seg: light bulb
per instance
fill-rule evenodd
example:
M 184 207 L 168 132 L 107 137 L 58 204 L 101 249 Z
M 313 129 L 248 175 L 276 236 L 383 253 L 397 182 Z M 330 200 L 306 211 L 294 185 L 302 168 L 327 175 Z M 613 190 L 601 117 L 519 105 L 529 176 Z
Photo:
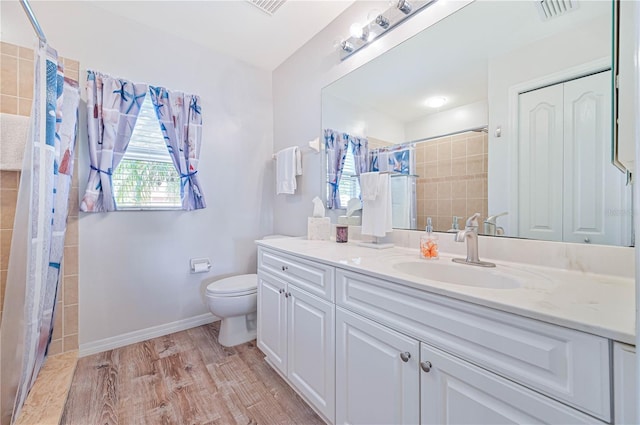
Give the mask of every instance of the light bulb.
M 358 22 L 354 23 L 350 26 L 350 35 L 355 38 L 362 38 L 363 34 L 363 27 Z

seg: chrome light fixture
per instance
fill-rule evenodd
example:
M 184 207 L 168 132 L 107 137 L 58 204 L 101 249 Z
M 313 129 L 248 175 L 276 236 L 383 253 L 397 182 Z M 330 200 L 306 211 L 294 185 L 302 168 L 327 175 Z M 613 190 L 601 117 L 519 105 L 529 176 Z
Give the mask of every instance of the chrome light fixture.
M 352 53 L 355 49 L 354 45 L 348 41 L 346 40 L 345 40 L 340 43 L 342 50 L 348 53 Z
M 410 14 L 412 9 L 412 7 L 410 3 L 406 0 L 398 0 L 396 7 L 402 12 L 406 15 Z
M 394 0 L 392 4 L 387 10 L 382 13 L 372 10 L 367 18 L 368 22 L 362 26 L 356 23 L 352 24 L 350 30 L 350 36 L 340 41 L 341 60 L 344 60 L 362 48 L 366 46 L 410 17 L 434 3 L 438 0 L 411 0 L 411 4 L 408 0 Z M 372 27 L 375 23 L 376 27 Z
M 381 27 L 381 28 L 386 29 L 388 28 L 390 24 L 388 19 L 384 16 L 382 15 L 378 15 L 375 20 L 375 23 Z

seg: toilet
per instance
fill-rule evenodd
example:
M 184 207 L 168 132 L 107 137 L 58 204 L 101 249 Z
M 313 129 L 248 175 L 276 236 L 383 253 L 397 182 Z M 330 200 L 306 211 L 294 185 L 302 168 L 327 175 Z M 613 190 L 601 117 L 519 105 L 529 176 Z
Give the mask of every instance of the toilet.
M 246 274 L 229 277 L 207 284 L 205 296 L 208 307 L 212 314 L 221 319 L 218 341 L 223 346 L 230 347 L 250 341 L 256 338 L 257 320 L 257 274 Z M 274 235 L 264 237 L 264 239 L 282 238 L 287 236 Z
M 229 347 L 250 341 L 256 338 L 257 300 L 257 274 L 246 274 L 225 278 L 208 284 L 206 290 L 206 298 L 209 311 L 221 319 L 218 341 L 221 345 Z

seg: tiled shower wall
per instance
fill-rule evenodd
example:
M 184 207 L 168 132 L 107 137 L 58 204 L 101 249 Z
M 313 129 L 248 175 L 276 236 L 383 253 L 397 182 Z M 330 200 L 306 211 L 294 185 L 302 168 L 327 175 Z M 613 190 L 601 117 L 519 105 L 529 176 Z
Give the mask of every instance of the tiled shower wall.
M 446 231 L 451 228 L 453 216 L 461 217 L 459 223 L 463 229 L 466 218 L 476 212 L 482 213 L 480 222 L 488 216 L 487 186 L 488 140 L 487 134 L 483 132 L 469 132 L 440 138 L 427 142 L 417 144 L 416 149 L 417 192 L 418 213 L 417 218 L 418 230 L 424 230 L 427 217 L 431 217 L 435 231 Z
M 52 343 L 48 351 L 51 355 L 78 349 L 78 195 L 77 160 L 70 195 L 69 213 L 65 243 L 64 258 L 61 271 L 62 275 L 58 298 Z M 0 113 L 30 116 L 33 89 L 34 51 L 30 49 L 6 43 L 0 41 L 0 61 L 1 67 L 0 90 Z M 20 175 L 19 171 L 0 171 L 0 320 L 1 320 L 7 275 L 8 262 Z M 78 81 L 79 75 L 79 65 L 77 61 L 63 59 L 66 77 Z

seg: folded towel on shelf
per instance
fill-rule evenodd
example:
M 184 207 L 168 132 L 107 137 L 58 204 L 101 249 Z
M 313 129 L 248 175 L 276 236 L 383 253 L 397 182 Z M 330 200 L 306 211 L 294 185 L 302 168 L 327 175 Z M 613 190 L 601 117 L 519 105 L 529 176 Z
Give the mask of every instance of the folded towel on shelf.
M 374 200 L 365 200 L 363 197 L 362 220 L 362 224 L 361 233 L 367 235 L 378 237 L 384 237 L 387 233 L 392 231 L 392 205 L 390 179 L 390 174 L 381 174 L 375 173 L 378 174 L 377 195 Z
M 360 179 L 361 199 L 364 201 L 371 201 L 375 200 L 378 194 L 379 178 L 379 172 L 369 172 L 360 174 Z
M 30 117 L 1 113 L 0 118 L 0 170 L 21 170 L 23 157 L 30 126 Z
M 302 175 L 302 171 L 301 156 L 299 148 L 297 146 L 279 150 L 276 155 L 276 194 L 294 194 L 297 187 L 296 178 L 297 175 Z

